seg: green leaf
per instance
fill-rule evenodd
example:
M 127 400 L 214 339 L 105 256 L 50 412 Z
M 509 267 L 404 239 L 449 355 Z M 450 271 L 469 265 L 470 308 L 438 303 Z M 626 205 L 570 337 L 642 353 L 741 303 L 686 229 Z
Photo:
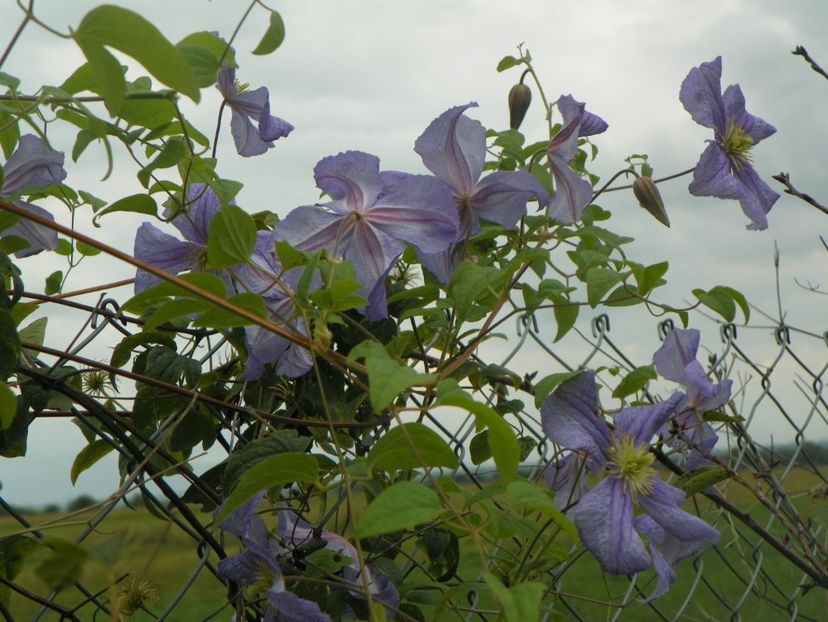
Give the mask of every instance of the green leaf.
M 153 216 L 157 216 L 157 205 L 155 200 L 147 194 L 136 194 L 125 197 L 114 202 L 97 214 L 95 218 L 96 221 L 104 215 L 107 214 L 121 211 L 139 213 Z
M 348 357 L 349 362 L 364 357 L 369 379 L 369 398 L 374 409 L 378 412 L 389 406 L 402 391 L 416 384 L 429 381 L 434 378 L 434 374 L 421 374 L 392 358 L 381 344 L 371 340 L 366 340 L 354 347 Z
M 244 472 L 274 455 L 293 452 L 305 454 L 312 440 L 308 437 L 300 437 L 295 430 L 273 430 L 269 436 L 251 441 L 240 449 L 230 455 L 223 475 L 222 484 L 225 490 L 229 490 Z
M 20 341 L 14 320 L 8 310 L 0 308 L 0 378 L 6 378 L 15 371 L 18 365 L 20 356 Z
M 546 584 L 539 582 L 524 582 L 507 588 L 492 573 L 488 572 L 484 574 L 484 580 L 502 607 L 507 622 L 540 622 L 541 600 L 546 589 Z
M 145 188 L 149 186 L 150 177 L 153 171 L 175 166 L 189 154 L 188 146 L 181 137 L 172 137 L 166 143 L 159 154 L 148 164 L 140 170 L 137 174 L 138 179 Z
M 180 52 L 191 68 L 196 84 L 201 88 L 205 88 L 213 85 L 216 81 L 216 77 L 220 67 L 218 59 L 210 50 L 200 46 L 179 43 L 175 46 Z
M 104 46 L 109 46 L 133 58 L 158 80 L 171 88 L 184 94 L 197 102 L 199 98 L 199 90 L 191 69 L 185 58 L 160 32 L 154 25 L 138 14 L 125 8 L 103 4 L 86 14 L 73 36 L 94 70 L 99 86 L 108 91 L 111 78 L 121 83 L 113 90 L 103 93 L 107 107 L 111 114 L 116 114 L 122 103 L 125 86 L 118 61 L 106 51 Z M 115 76 L 113 61 L 118 69 Z M 105 55 L 110 58 L 103 61 Z
M 692 290 L 693 295 L 703 304 L 723 317 L 728 322 L 734 321 L 736 307 L 733 298 L 725 291 L 720 287 L 715 287 L 707 292 L 701 289 L 696 289 Z
M 623 378 L 611 395 L 615 398 L 624 398 L 644 388 L 649 381 L 657 378 L 657 373 L 653 365 L 648 365 L 635 368 Z
M 614 270 L 599 266 L 588 269 L 586 274 L 587 296 L 589 305 L 594 308 L 598 305 L 605 294 L 622 279 L 621 275 Z
M 44 292 L 48 295 L 52 295 L 60 292 L 63 279 L 63 275 L 62 271 L 55 271 L 46 278 L 45 283 Z
M 141 313 L 149 306 L 171 296 L 180 296 L 192 299 L 202 299 L 201 297 L 182 288 L 174 283 L 163 282 L 137 294 L 128 300 L 122 307 L 123 311 Z M 201 272 L 178 275 L 178 278 L 216 296 L 223 297 L 225 293 L 225 285 L 215 274 Z
M 546 490 L 535 484 L 522 480 L 516 480 L 508 485 L 507 490 L 513 505 L 517 508 L 540 512 L 548 516 L 566 533 L 574 540 L 578 540 L 577 530 L 572 522 L 561 512 L 555 506 L 550 495 Z
M 394 484 L 380 493 L 366 508 L 356 524 L 355 535 L 358 539 L 362 539 L 408 529 L 432 520 L 441 514 L 443 509 L 438 496 L 435 491 L 421 484 L 408 481 L 402 481 Z
M 218 307 L 212 307 L 201 315 L 193 322 L 193 326 L 214 328 L 219 329 L 251 325 L 253 322 L 232 311 Z M 227 302 L 261 317 L 266 317 L 267 311 L 264 300 L 260 295 L 247 292 L 229 297 Z
M 486 429 L 476 435 L 471 439 L 469 448 L 471 460 L 474 465 L 479 465 L 492 457 L 491 448 L 488 441 L 489 431 Z
M 230 204 L 223 206 L 211 221 L 208 234 L 207 257 L 211 267 L 217 269 L 227 268 L 247 261 L 251 255 L 256 242 L 257 232 L 255 223 L 250 215 L 237 206 Z
M 70 474 L 70 480 L 73 485 L 75 484 L 79 475 L 99 461 L 102 458 L 111 452 L 113 448 L 109 443 L 99 439 L 92 442 L 85 446 L 76 456 L 71 467 Z
M 535 406 L 539 408 L 546 397 L 560 384 L 580 374 L 584 371 L 579 369 L 574 371 L 557 373 L 548 375 L 543 378 L 534 385 Z
M 181 298 L 167 301 L 162 304 L 146 318 L 144 326 L 145 330 L 152 330 L 163 324 L 179 318 L 181 318 L 206 311 L 211 307 L 210 303 L 202 299 L 194 298 Z
M 371 468 L 389 471 L 433 467 L 457 468 L 458 462 L 457 457 L 443 438 L 430 428 L 420 423 L 407 423 L 390 430 L 375 443 L 367 457 L 368 463 Z
M 726 469 L 716 466 L 706 466 L 683 474 L 676 479 L 675 485 L 688 495 L 693 495 L 715 484 L 728 479 L 733 476 Z
M 146 332 L 136 333 L 126 337 L 116 345 L 111 356 L 110 365 L 114 367 L 121 367 L 129 361 L 131 353 L 136 347 L 152 343 L 164 345 L 171 348 L 175 348 L 175 342 L 170 333 L 155 331 L 144 331 Z
M 48 324 L 48 317 L 41 317 L 32 322 L 24 328 L 19 330 L 19 337 L 22 342 L 25 342 L 40 346 L 44 343 L 47 324 Z
M 104 99 L 104 103 L 110 115 L 117 116 L 123 104 L 126 91 L 126 82 L 121 64 L 113 55 L 102 46 L 76 37 L 76 42 L 87 59 L 88 63 L 96 82 L 96 90 Z
M 79 253 L 84 256 L 95 256 L 101 253 L 100 249 L 91 245 L 85 243 L 81 241 L 76 241 L 76 247 Z
M 633 270 L 638 286 L 638 292 L 640 296 L 645 296 L 656 287 L 664 282 L 662 278 L 669 268 L 669 263 L 666 261 L 651 265 L 637 271 Z
M 502 58 L 498 63 L 496 69 L 497 72 L 502 72 L 517 65 L 521 64 L 522 60 L 509 55 Z
M 579 315 L 580 307 L 577 303 L 572 302 L 562 297 L 560 297 L 552 301 L 555 303 L 553 310 L 557 325 L 557 331 L 554 339 L 555 343 L 565 336 L 572 328 L 575 324 Z
M 84 563 L 88 555 L 85 549 L 71 541 L 54 538 L 47 538 L 42 541 L 51 549 L 51 554 L 36 567 L 35 572 L 47 585 L 52 590 L 59 591 L 70 586 L 81 578 Z
M 313 484 L 317 483 L 319 467 L 316 458 L 306 453 L 291 452 L 276 455 L 262 461 L 251 468 L 243 472 L 238 481 L 223 504 L 221 509 L 215 519 L 215 524 L 220 525 L 230 513 L 255 494 L 261 490 L 280 489 L 287 484 L 294 482 L 298 483 Z
M 24 568 L 26 558 L 42 546 L 32 538 L 20 535 L 12 535 L 0 539 L 0 577 L 8 581 L 13 581 Z M 0 601 L 8 610 L 10 599 L 10 590 L 6 585 L 0 584 Z
M 500 277 L 499 271 L 490 267 L 480 266 L 468 260 L 464 260 L 454 272 L 448 286 L 448 297 L 459 322 L 465 321 L 477 301 Z
M 437 390 L 437 401 L 436 405 L 460 407 L 470 412 L 475 416 L 477 429 L 488 428 L 489 432 L 488 439 L 490 448 L 501 480 L 505 482 L 515 477 L 520 459 L 520 445 L 512 429 L 496 411 L 489 407 L 476 401 L 467 393 L 458 387 L 457 383 L 452 379 L 446 379 L 439 383 Z
M 744 295 L 740 292 L 728 286 L 715 286 L 712 291 L 721 292 L 734 300 L 741 310 L 745 318 L 745 323 L 749 322 L 750 316 L 750 307 Z
M 17 398 L 10 388 L 3 382 L 0 382 L 0 431 L 9 429 L 16 415 L 18 407 Z
M 269 25 L 261 40 L 257 46 L 251 53 L 255 55 L 266 55 L 273 52 L 283 43 L 285 36 L 285 26 L 281 16 L 277 11 L 272 10 L 270 16 Z

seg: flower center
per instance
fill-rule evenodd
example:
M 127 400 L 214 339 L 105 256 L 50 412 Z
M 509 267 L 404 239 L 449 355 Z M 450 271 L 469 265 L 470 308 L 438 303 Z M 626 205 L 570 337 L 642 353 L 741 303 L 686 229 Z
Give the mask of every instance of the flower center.
M 263 563 L 258 563 L 255 573 L 255 577 L 252 584 L 247 587 L 245 591 L 252 598 L 256 598 L 272 587 L 274 582 L 280 577 Z
M 655 457 L 649 452 L 646 444 L 637 444 L 632 436 L 626 434 L 622 434 L 613 438 L 612 443 L 608 451 L 608 460 L 613 476 L 624 481 L 626 486 L 634 501 L 636 501 L 639 494 L 649 494 L 652 490 L 652 479 L 656 474 L 655 469 L 651 466 Z
M 727 122 L 723 139 L 721 142 L 721 148 L 729 158 L 732 168 L 737 171 L 741 169 L 745 164 L 749 164 L 751 160 L 750 151 L 753 145 L 753 138 L 732 118 Z

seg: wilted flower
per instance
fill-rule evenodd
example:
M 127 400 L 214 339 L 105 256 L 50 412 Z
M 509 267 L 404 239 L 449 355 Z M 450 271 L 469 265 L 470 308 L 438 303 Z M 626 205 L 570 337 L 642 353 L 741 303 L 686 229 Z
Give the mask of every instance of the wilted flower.
M 690 194 L 725 199 L 738 199 L 743 211 L 752 222 L 747 229 L 767 229 L 766 215 L 779 197 L 757 174 L 751 164 L 750 151 L 753 146 L 776 131 L 775 127 L 746 112 L 744 97 L 739 85 L 731 85 L 721 94 L 721 56 L 692 69 L 682 83 L 679 98 L 696 123 L 714 130 L 714 137 L 702 154 L 695 168 L 693 180 L 689 187 Z
M 415 142 L 415 149 L 428 169 L 451 188 L 460 223 L 456 243 L 462 242 L 479 231 L 481 218 L 496 223 L 511 230 L 526 212 L 526 202 L 534 196 L 542 208 L 549 197 L 532 175 L 524 171 L 496 171 L 481 179 L 486 152 L 485 129 L 481 123 L 462 114 L 469 108 L 478 106 L 472 102 L 448 110 L 435 119 Z M 449 249 L 435 256 L 420 256 L 422 262 L 440 281 L 447 282 L 453 267 L 452 256 L 454 244 Z
M 330 622 L 330 617 L 321 611 L 315 602 L 300 598 L 287 590 L 277 556 L 286 552 L 277 539 L 270 534 L 264 522 L 255 512 L 266 494 L 262 490 L 231 513 L 220 526 L 222 530 L 237 536 L 243 545 L 242 553 L 220 560 L 218 568 L 219 575 L 242 586 L 253 596 L 265 595 L 268 602 L 264 622 Z
M 704 413 L 718 409 L 725 405 L 730 398 L 732 383 L 731 379 L 724 379 L 720 384 L 714 384 L 709 381 L 701 365 L 696 359 L 700 337 L 699 331 L 695 329 L 674 329 L 667 334 L 661 347 L 654 354 L 653 361 L 659 375 L 682 385 L 686 388 L 685 398 L 679 406 L 676 416 L 667 423 L 662 432 L 666 443 L 672 447 L 689 449 L 686 466 L 690 469 L 696 468 L 707 462 L 705 456 L 710 453 L 719 438 L 710 424 L 703 419 Z
M 393 619 L 400 602 L 399 592 L 394 585 L 385 575 L 369 566 L 361 566 L 356 548 L 348 540 L 336 533 L 314 527 L 302 519 L 292 510 L 281 510 L 279 514 L 279 521 L 277 532 L 293 549 L 318 540 L 320 546 L 350 560 L 349 564 L 343 568 L 343 579 L 360 588 L 364 583 L 368 585 L 372 600 L 382 603 L 386 608 L 388 618 Z M 353 590 L 352 594 L 360 598 L 364 597 L 361 590 Z
M 218 71 L 217 86 L 232 113 L 231 131 L 237 151 L 241 155 L 246 157 L 260 155 L 274 146 L 273 141 L 289 135 L 295 127 L 286 120 L 270 115 L 269 90 L 263 86 L 253 90 L 245 90 L 236 83 L 235 69 L 228 65 Z M 256 128 L 251 120 L 256 121 Z
M 682 558 L 700 551 L 718 540 L 718 532 L 699 518 L 680 509 L 685 493 L 662 482 L 653 466 L 654 456 L 648 449 L 653 436 L 675 412 L 684 396 L 677 393 L 664 402 L 651 406 L 625 408 L 616 415 L 614 429 L 610 429 L 599 415 L 595 380 L 593 371 L 585 372 L 563 383 L 545 399 L 541 407 L 542 425 L 546 434 L 558 445 L 582 454 L 586 469 L 591 472 L 606 471 L 606 476 L 597 485 L 581 496 L 571 513 L 585 548 L 595 556 L 604 571 L 613 574 L 631 574 L 653 567 L 660 581 L 650 600 L 664 593 L 675 576 L 671 567 Z M 560 488 L 572 489 L 572 483 L 562 482 Z M 640 534 L 648 538 L 649 555 Z M 637 518 L 634 512 L 636 505 L 644 512 Z M 577 471 L 569 466 L 569 476 L 577 476 Z
M 327 204 L 297 207 L 274 229 L 274 239 L 286 241 L 296 248 L 310 253 L 325 248 L 334 257 L 350 261 L 354 266 L 357 280 L 364 288 L 358 293 L 369 301 L 364 313 L 368 319 L 379 319 L 388 315 L 383 280 L 408 243 L 420 253 L 438 253 L 453 243 L 457 233 L 457 216 L 445 207 L 451 203 L 451 195 L 444 184 L 429 176 L 387 172 L 379 172 L 379 158 L 363 152 L 349 151 L 322 159 L 314 169 L 317 186 L 334 199 Z
M 20 137 L 17 147 L 2 169 L 3 175 L 0 196 L 5 198 L 20 194 L 25 191 L 39 190 L 54 184 L 60 184 L 67 174 L 63 167 L 64 155 L 52 149 L 38 137 L 29 134 Z M 26 240 L 29 246 L 14 253 L 17 257 L 26 257 L 57 247 L 57 232 L 22 218 L 0 233 L 2 237 L 13 236 Z M 54 217 L 46 210 L 21 200 L 13 200 L 14 205 L 53 221 Z
M 562 95 L 556 103 L 563 118 L 563 126 L 552 139 L 547 149 L 549 163 L 555 183 L 555 193 L 548 203 L 547 215 L 560 224 L 572 224 L 580 219 L 584 210 L 590 203 L 593 192 L 592 185 L 570 168 L 569 162 L 575 155 L 578 145 L 577 139 L 604 132 L 608 126 L 603 119 L 585 110 L 585 104 L 576 100 L 571 95 Z

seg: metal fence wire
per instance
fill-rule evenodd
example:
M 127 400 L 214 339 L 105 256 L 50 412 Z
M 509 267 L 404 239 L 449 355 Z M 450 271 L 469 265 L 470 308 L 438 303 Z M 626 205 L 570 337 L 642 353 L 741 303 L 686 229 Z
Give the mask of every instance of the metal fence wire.
M 757 329 L 724 324 L 707 323 L 703 333 L 709 374 L 735 381 L 727 415 L 715 425 L 720 437 L 712 460 L 731 475 L 692 498 L 691 508 L 721 532 L 719 544 L 677 566 L 678 577 L 667 596 L 644 605 L 638 602 L 653 590 L 653 573 L 624 577 L 603 576 L 597 563 L 574 544 L 545 578 L 554 597 L 542 620 L 665 620 L 779 620 L 828 621 L 828 553 L 826 549 L 828 404 L 824 387 L 828 370 L 828 333 L 818 334 L 773 322 Z M 146 509 L 166 522 L 164 538 L 177 529 L 196 553 L 185 570 L 148 567 L 75 582 L 59 593 L 45 593 L 28 572 L 0 584 L 12 594 L 11 611 L 1 604 L 0 618 L 42 620 L 101 620 L 117 616 L 159 620 L 230 619 L 235 605 L 226 602 L 194 618 L 193 586 L 208 584 L 213 593 L 227 593 L 227 586 L 217 578 L 217 552 L 230 544 L 209 525 L 211 514 L 199 512 L 196 501 L 210 508 L 222 500 L 210 470 L 163 449 L 162 439 L 175 427 L 179 415 L 170 416 L 151 437 L 117 428 L 110 415 L 128 407 L 133 390 L 129 374 L 119 370 L 119 396 L 108 405 L 65 383 L 59 387 L 47 372 L 66 363 L 88 372 L 115 372 L 85 354 L 96 341 L 132 334 L 136 327 L 128 317 L 116 316 L 117 304 L 110 298 L 89 306 L 75 301 L 50 299 L 77 314 L 85 327 L 65 350 L 30 352 L 32 379 L 62 391 L 72 405 L 46 408 L 35 418 L 73 417 L 90 439 L 109 444 L 118 454 L 123 476 L 119 487 L 89 512 L 61 519 L 77 525 L 72 533 L 75 544 L 101 542 L 101 534 L 117 533 L 120 508 L 139 491 Z M 485 351 L 507 376 L 485 389 L 490 403 L 517 397 L 514 377 L 530 382 L 520 365 L 547 373 L 586 367 L 607 369 L 617 376 L 652 361 L 644 349 L 621 346 L 622 320 L 598 315 L 585 332 L 575 331 L 555 346 L 532 315 L 523 315 L 505 344 Z M 472 417 L 426 410 L 426 423 L 448 441 L 460 460 L 454 479 L 483 490 L 497 476 L 490 461 L 474 464 L 472 447 L 477 431 Z M 534 405 L 517 402 L 507 420 L 523 437 L 534 441 L 520 472 L 529 479 L 542 480 L 545 467 L 561 451 L 544 434 Z M 499 616 L 473 587 L 483 583 L 484 566 L 471 575 L 455 574 L 454 584 L 465 583 L 467 605 L 440 619 L 495 620 Z M 223 431 L 211 451 L 214 464 L 251 439 L 232 410 L 210 407 Z M 49 537 L 51 525 L 38 525 L 15 509 L 13 499 L 0 497 L 0 507 L 20 525 L 15 533 L 38 539 Z M 343 526 L 342 494 L 317 513 L 318 525 Z M 222 341 L 199 343 L 201 362 L 222 364 Z M 378 433 L 367 427 L 349 451 L 354 455 L 369 447 Z M 647 328 L 661 339 L 674 327 L 668 320 Z M 156 551 L 168 541 L 134 533 L 148 539 L 145 546 Z M 652 400 L 668 391 L 652 385 L 644 396 Z M 677 478 L 681 470 L 661 467 L 664 479 Z M 104 558 L 118 555 L 103 546 L 99 551 Z M 164 598 L 152 597 L 161 583 L 164 587 Z M 302 511 L 302 499 L 291 499 L 292 506 Z M 421 563 L 410 557 L 408 569 Z

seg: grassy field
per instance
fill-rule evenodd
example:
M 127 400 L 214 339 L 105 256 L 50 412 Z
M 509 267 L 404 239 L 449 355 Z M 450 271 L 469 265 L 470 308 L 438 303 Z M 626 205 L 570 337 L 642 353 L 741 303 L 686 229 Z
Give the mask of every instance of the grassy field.
M 671 619 L 681 610 L 683 621 L 729 620 L 737 607 L 743 621 L 790 620 L 792 615 L 772 606 L 768 599 L 787 607 L 789 597 L 803 580 L 803 573 L 767 545 L 751 550 L 755 535 L 746 542 L 738 538 L 735 530 L 746 531 L 739 525 L 730 528 L 724 515 L 717 524 L 723 536 L 720 545 L 697 560 L 687 560 L 678 566 L 679 577 L 670 592 L 650 607 L 634 603 L 623 609 L 618 620 L 630 622 Z M 151 614 L 138 612 L 131 619 L 138 621 L 155 619 L 182 588 L 199 562 L 192 540 L 176 528 L 142 511 L 122 509 L 113 513 L 84 543 L 91 556 L 84 566 L 83 583 L 89 590 L 101 592 L 100 599 L 110 602 L 118 597 L 117 592 L 106 587 L 125 575 L 147 581 L 157 593 L 157 600 L 146 602 Z M 575 619 L 574 612 L 588 622 L 611 620 L 630 585 L 626 578 L 603 575 L 592 557 L 582 554 L 566 572 L 556 588 L 563 598 L 559 603 L 563 619 Z M 204 567 L 166 620 L 190 622 L 209 619 L 228 620 L 232 613 L 226 605 L 226 588 Z M 827 590 L 817 588 L 795 599 L 800 619 L 828 620 Z M 798 494 L 793 501 L 803 516 L 823 525 L 828 524 L 828 499 L 810 494 Z M 45 563 L 45 551 L 26 566 L 16 583 L 43 597 L 48 591 L 34 570 L 38 563 Z M 728 491 L 728 498 L 764 524 L 769 514 L 735 486 Z M 15 593 L 11 598 L 11 611 L 15 620 L 30 620 L 41 607 Z M 818 482 L 816 476 L 798 473 L 785 482 L 792 493 L 816 490 Z M 480 570 L 479 558 L 464 544 L 460 573 L 465 578 L 477 578 Z M 71 539 L 83 528 L 83 516 L 71 519 L 77 524 L 52 526 L 42 530 L 50 536 Z M 85 598 L 72 587 L 59 594 L 57 603 L 70 608 L 83 604 Z M 102 621 L 108 619 L 104 614 L 94 615 L 94 606 L 86 605 L 77 610 L 79 619 Z M 17 524 L 7 516 L 0 519 L 0 537 L 19 532 Z M 637 586 L 647 595 L 654 585 L 652 572 L 638 576 Z M 31 519 L 37 525 L 55 519 L 51 515 L 39 515 Z M 57 621 L 60 616 L 48 611 L 40 620 Z M 494 606 L 486 596 L 478 606 L 485 610 Z M 434 619 L 459 620 L 456 611 Z M 753 593 L 746 587 L 753 581 Z

